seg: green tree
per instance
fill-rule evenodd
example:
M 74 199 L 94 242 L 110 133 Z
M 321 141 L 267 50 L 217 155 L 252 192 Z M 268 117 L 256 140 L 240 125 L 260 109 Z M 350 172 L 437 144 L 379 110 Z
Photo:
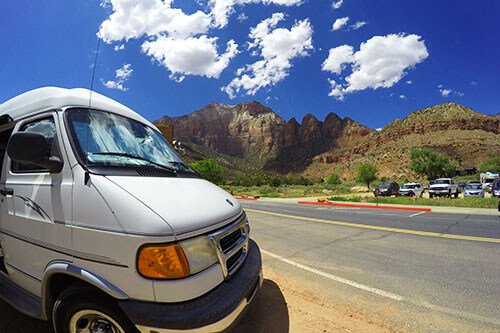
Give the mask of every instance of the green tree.
M 411 162 L 409 168 L 413 172 L 420 176 L 425 176 L 429 180 L 431 180 L 442 177 L 451 177 L 454 175 L 456 166 L 449 161 L 448 157 L 437 153 L 428 148 L 413 148 L 411 151 L 410 158 Z
M 208 158 L 204 158 L 203 160 L 197 161 L 189 164 L 191 168 L 199 172 L 203 178 L 213 183 L 217 184 L 221 183 L 223 179 L 222 175 L 224 170 L 215 160 Z
M 500 157 L 491 157 L 493 158 L 486 159 L 479 167 L 479 172 L 483 173 L 485 172 L 500 173 Z
M 339 175 L 337 173 L 333 173 L 329 175 L 326 182 L 328 183 L 326 184 L 333 184 L 331 185 L 337 184 L 341 184 L 341 180 Z
M 368 188 L 370 187 L 370 183 L 376 180 L 378 171 L 377 167 L 371 164 L 367 163 L 365 164 L 361 164 L 358 168 L 357 177 L 356 175 L 356 180 L 360 182 L 366 183 Z

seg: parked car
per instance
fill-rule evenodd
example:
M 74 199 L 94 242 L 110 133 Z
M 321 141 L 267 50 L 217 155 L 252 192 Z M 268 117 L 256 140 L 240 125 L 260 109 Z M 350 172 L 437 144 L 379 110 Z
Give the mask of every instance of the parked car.
M 393 195 L 397 196 L 398 195 L 399 187 L 398 183 L 394 182 L 384 182 L 380 184 L 373 190 L 374 195 L 377 195 L 377 192 L 379 196 L 389 196 Z
M 440 178 L 435 180 L 433 184 L 429 186 L 429 197 L 431 198 L 435 196 L 446 196 L 450 197 L 454 194 L 455 198 L 458 197 L 459 192 L 457 183 L 456 185 L 452 178 Z
M 262 267 L 259 247 L 249 237 L 248 219 L 237 200 L 224 190 L 203 179 L 180 158 L 155 126 L 135 112 L 113 100 L 94 92 L 89 101 L 90 90 L 47 87 L 27 92 L 0 105 L 0 154 L 1 158 L 0 203 L 0 297 L 25 314 L 52 322 L 56 332 L 162 332 L 225 331 L 242 315 L 262 285 Z
M 485 192 L 484 194 L 484 189 L 483 189 L 481 184 L 479 183 L 471 183 L 465 186 L 464 197 L 480 197 L 484 198 Z
M 406 183 L 399 189 L 398 194 L 402 196 L 415 196 L 422 197 L 422 196 L 424 192 L 424 188 L 422 184 L 413 182 L 411 183 Z
M 500 180 L 496 180 L 492 185 L 492 197 L 500 197 Z
M 467 184 L 465 183 L 467 182 L 459 182 L 458 185 L 459 189 L 464 190 Z

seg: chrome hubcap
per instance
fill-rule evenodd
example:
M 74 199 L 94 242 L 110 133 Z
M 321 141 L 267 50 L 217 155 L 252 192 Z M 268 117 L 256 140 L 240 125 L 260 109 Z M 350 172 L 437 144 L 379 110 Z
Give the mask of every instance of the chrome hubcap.
M 70 320 L 69 327 L 70 333 L 126 333 L 120 326 L 117 322 L 107 315 L 95 310 L 81 310 L 73 315 Z

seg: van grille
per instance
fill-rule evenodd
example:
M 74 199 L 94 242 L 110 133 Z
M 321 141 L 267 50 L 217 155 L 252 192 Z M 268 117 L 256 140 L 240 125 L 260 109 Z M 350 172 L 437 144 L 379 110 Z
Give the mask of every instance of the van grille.
M 218 253 L 218 257 L 225 277 L 228 278 L 232 275 L 245 260 L 248 250 L 248 229 L 247 225 L 246 214 L 243 212 L 237 219 L 227 226 L 213 233 L 208 235 L 214 242 Z
M 240 238 L 242 233 L 240 228 L 238 228 L 238 229 L 229 234 L 228 235 L 221 238 L 220 241 L 221 250 L 225 253 L 227 254 L 237 243 Z
M 243 252 L 243 249 L 241 249 L 239 250 L 227 260 L 226 264 L 228 272 L 232 272 L 232 271 L 235 267 Z

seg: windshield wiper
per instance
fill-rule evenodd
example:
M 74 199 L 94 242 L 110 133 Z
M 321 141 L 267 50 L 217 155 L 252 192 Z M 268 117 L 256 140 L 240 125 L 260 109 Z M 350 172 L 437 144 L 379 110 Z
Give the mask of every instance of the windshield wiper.
M 177 170 L 173 168 L 167 166 L 153 161 L 147 158 L 143 157 L 139 155 L 127 153 L 117 152 L 100 152 L 96 153 L 91 153 L 94 155 L 108 155 L 126 157 L 132 158 L 148 162 L 149 163 L 165 170 L 175 173 L 177 172 Z

